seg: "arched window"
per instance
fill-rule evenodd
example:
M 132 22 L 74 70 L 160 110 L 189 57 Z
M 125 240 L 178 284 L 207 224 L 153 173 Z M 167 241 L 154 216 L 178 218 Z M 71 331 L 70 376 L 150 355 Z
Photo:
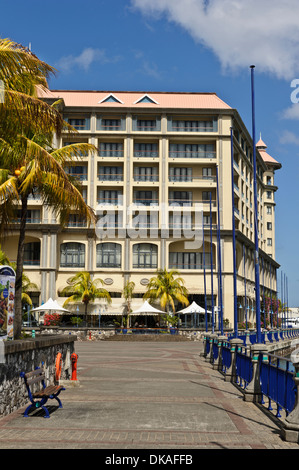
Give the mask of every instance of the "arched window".
M 158 246 L 153 244 L 147 243 L 141 243 L 133 245 L 133 268 L 157 268 L 158 250 Z
M 85 245 L 81 243 L 71 242 L 61 244 L 60 251 L 60 267 L 76 267 L 85 268 Z
M 121 268 L 121 245 L 116 243 L 99 243 L 96 248 L 96 267 L 114 267 Z

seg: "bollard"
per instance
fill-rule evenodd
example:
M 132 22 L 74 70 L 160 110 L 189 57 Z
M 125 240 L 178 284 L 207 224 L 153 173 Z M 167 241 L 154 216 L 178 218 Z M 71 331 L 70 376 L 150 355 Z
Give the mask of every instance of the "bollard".
M 267 353 L 268 349 L 267 345 L 257 343 L 253 345 L 252 344 L 250 349 L 252 365 L 253 369 L 252 374 L 252 379 L 244 392 L 244 401 L 256 403 L 261 403 L 261 397 L 260 374 L 260 355 L 266 353 Z
M 77 367 L 78 355 L 75 353 L 74 352 L 71 356 L 72 366 L 72 375 L 71 380 L 77 380 Z
M 236 376 L 236 353 L 238 349 L 242 344 L 243 346 L 243 342 L 241 339 L 237 338 L 233 338 L 230 342 L 231 346 L 231 363 L 230 367 L 226 370 L 225 375 L 225 381 L 228 381 L 235 382 Z

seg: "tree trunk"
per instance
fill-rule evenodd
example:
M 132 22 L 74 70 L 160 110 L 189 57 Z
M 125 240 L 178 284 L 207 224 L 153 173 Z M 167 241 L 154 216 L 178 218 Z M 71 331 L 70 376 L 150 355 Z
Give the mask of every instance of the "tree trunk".
M 87 327 L 87 316 L 88 302 L 84 302 L 85 304 L 85 323 Z
M 22 280 L 24 257 L 24 248 L 25 236 L 27 213 L 28 198 L 25 194 L 21 199 L 22 204 L 21 209 L 21 216 L 19 234 L 19 238 L 17 255 L 16 270 L 15 298 L 15 305 L 14 328 L 14 339 L 18 339 L 21 337 L 22 323 Z

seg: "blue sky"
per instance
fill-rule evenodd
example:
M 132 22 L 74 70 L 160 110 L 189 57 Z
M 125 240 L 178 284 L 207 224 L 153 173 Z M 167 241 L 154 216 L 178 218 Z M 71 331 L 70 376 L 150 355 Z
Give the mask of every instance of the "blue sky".
M 53 0 L 44 3 L 36 0 L 16 0 L 12 3 L 1 0 L 0 37 L 9 38 L 26 46 L 30 45 L 35 54 L 58 70 L 56 77 L 50 79 L 49 86 L 53 89 L 213 92 L 238 111 L 251 134 L 251 112 L 250 65 L 255 63 L 256 113 L 256 133 L 258 139 L 261 132 L 270 154 L 282 164 L 282 169 L 276 173 L 276 181 L 279 189 L 276 195 L 276 259 L 281 265 L 278 275 L 279 287 L 281 270 L 288 277 L 289 293 L 289 306 L 299 306 L 299 281 L 297 240 L 299 232 L 299 220 L 297 216 L 299 204 L 298 178 L 299 174 L 299 135 L 298 130 L 299 104 L 291 102 L 291 92 L 297 99 L 296 88 L 291 88 L 291 83 L 299 77 L 299 0 L 179 0 L 91 0 L 79 1 Z

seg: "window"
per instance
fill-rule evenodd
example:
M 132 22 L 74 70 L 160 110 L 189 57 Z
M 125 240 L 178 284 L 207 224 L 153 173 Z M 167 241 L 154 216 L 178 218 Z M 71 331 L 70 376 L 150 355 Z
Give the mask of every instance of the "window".
M 134 191 L 134 203 L 141 204 L 148 206 L 153 206 L 158 205 L 158 195 L 157 191 Z
M 176 167 L 170 167 L 169 170 L 169 181 L 173 182 L 178 181 L 176 182 L 181 182 L 192 181 L 192 168 L 190 167 L 184 167 L 180 168 Z
M 155 245 L 147 243 L 142 243 L 133 245 L 133 268 L 157 268 L 158 247 Z
M 100 126 L 100 130 L 115 131 L 121 130 L 122 128 L 122 120 L 120 119 L 102 119 L 101 122 Z
M 114 166 L 100 166 L 99 171 L 98 178 L 99 180 L 108 181 L 122 181 L 123 179 L 123 171 L 122 167 Z
M 272 246 L 272 238 L 267 238 L 267 246 Z
M 216 132 L 217 130 L 217 122 L 215 118 L 212 120 L 173 120 L 172 122 L 172 126 L 171 130 L 173 131 L 180 132 Z
M 174 213 L 169 215 L 169 224 L 170 228 L 177 229 L 191 229 L 192 225 L 192 218 L 191 214 L 178 214 Z
M 99 190 L 98 193 L 98 201 L 96 201 L 100 204 L 111 205 L 121 205 L 122 203 L 122 195 L 121 191 L 113 190 Z
M 181 205 L 186 205 L 191 206 L 192 204 L 192 196 L 193 196 L 192 192 L 188 191 L 169 191 L 169 202 L 170 204 Z
M 69 124 L 75 128 L 77 130 L 87 130 L 89 126 L 87 126 L 87 124 L 88 120 L 84 118 L 76 119 L 78 118 L 69 118 L 68 120 Z
M 135 143 L 134 146 L 134 157 L 150 157 L 154 158 L 158 157 L 158 144 L 156 143 Z
M 68 226 L 71 227 L 81 227 L 86 226 L 86 219 L 79 214 L 70 214 L 68 222 Z
M 272 199 L 272 192 L 271 191 L 267 191 L 267 199 Z
M 104 157 L 123 157 L 123 143 L 115 142 L 108 143 L 106 142 L 101 142 L 100 145 L 99 156 Z
M 155 167 L 151 166 L 149 167 L 134 167 L 134 180 L 137 181 L 158 181 L 158 167 Z
M 267 230 L 272 230 L 272 222 L 267 222 Z
M 202 173 L 203 179 L 211 179 L 212 177 L 212 168 L 208 167 L 204 167 L 202 170 Z
M 85 268 L 85 245 L 81 243 L 70 242 L 61 244 L 60 251 L 60 267 L 76 267 Z
M 31 224 L 32 223 L 40 223 L 40 210 L 38 209 L 28 209 L 27 212 L 26 222 Z M 19 209 L 18 212 L 17 222 L 20 222 L 21 218 L 21 212 Z
M 24 247 L 24 265 L 38 266 L 40 263 L 40 242 L 32 242 L 30 243 L 26 243 Z
M 177 144 L 171 143 L 169 147 L 169 157 L 172 158 L 215 158 L 216 156 L 215 148 L 214 144 Z
M 268 204 L 267 209 L 267 214 L 272 214 L 272 206 L 269 206 Z
M 121 268 L 121 245 L 114 243 L 102 243 L 97 245 L 96 250 L 96 267 L 114 267 Z
M 86 181 L 87 179 L 87 166 L 73 166 L 66 168 L 66 172 L 72 176 L 73 176 L 77 178 L 82 181 Z
M 145 95 L 133 103 L 135 104 L 140 103 L 144 103 L 159 104 L 158 102 L 149 96 L 150 95 L 145 94 Z
M 203 260 L 203 253 L 193 252 L 169 252 L 169 269 L 204 269 Z M 205 267 L 210 270 L 211 258 L 210 253 L 205 253 Z

